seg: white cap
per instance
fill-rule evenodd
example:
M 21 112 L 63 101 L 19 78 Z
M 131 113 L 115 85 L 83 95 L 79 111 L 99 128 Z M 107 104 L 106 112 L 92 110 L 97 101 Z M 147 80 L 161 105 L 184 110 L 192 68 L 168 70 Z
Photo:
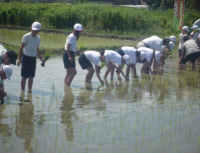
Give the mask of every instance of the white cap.
M 186 31 L 190 32 L 189 28 L 187 26 L 183 26 L 182 29 L 182 30 L 186 30 Z
M 82 25 L 78 23 L 74 25 L 74 30 L 78 31 L 82 31 Z
M 155 58 L 158 65 L 160 65 L 160 61 L 161 53 L 159 51 L 155 51 Z
M 170 41 L 169 46 L 171 51 L 174 49 L 175 45 L 172 41 Z
M 32 30 L 41 30 L 41 24 L 38 22 L 34 22 L 31 27 L 32 27 Z
M 176 42 L 176 37 L 174 36 L 170 36 L 171 41 Z
M 125 55 L 124 54 L 123 59 L 125 59 L 126 64 L 128 64 L 129 66 L 130 62 L 130 58 L 129 55 Z
M 10 78 L 12 74 L 12 68 L 10 66 L 6 65 L 4 65 L 3 68 L 3 70 L 8 80 L 10 80 Z
M 162 45 L 161 52 L 162 53 L 165 51 L 166 47 L 166 45 Z
M 146 56 L 145 52 L 142 51 L 140 52 L 141 62 L 146 58 Z
M 193 30 L 196 30 L 200 28 L 196 25 L 195 25 L 194 26 L 193 25 L 191 29 Z

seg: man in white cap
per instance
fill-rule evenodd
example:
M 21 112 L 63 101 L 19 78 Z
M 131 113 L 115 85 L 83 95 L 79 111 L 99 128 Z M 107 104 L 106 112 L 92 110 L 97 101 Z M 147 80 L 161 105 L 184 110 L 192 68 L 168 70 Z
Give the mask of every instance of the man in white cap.
M 21 46 L 19 52 L 19 56 L 18 65 L 19 67 L 22 62 L 21 73 L 21 78 L 22 76 L 21 83 L 21 90 L 25 91 L 25 87 L 27 78 L 28 78 L 28 90 L 30 91 L 32 90 L 33 80 L 35 76 L 36 64 L 36 56 L 38 56 L 42 62 L 45 62 L 41 55 L 40 51 L 39 50 L 40 41 L 40 37 L 38 34 L 41 29 L 41 24 L 38 22 L 34 22 L 31 27 L 31 32 L 26 34 L 23 36 Z M 23 50 L 24 52 L 22 56 L 22 54 Z
M 192 69 L 193 71 L 195 67 L 195 63 L 198 57 L 200 57 L 200 49 L 197 42 L 193 39 L 190 39 L 189 41 L 189 36 L 184 36 L 183 41 L 184 39 L 184 44 L 182 45 L 181 52 L 180 67 L 180 69 L 186 69 L 186 62 L 191 61 L 192 65 Z M 200 36 L 199 37 L 200 39 Z
M 179 36 L 179 52 L 178 50 L 179 54 L 179 60 L 181 56 L 181 48 L 184 42 L 183 39 L 184 36 L 187 35 L 188 32 L 190 32 L 189 28 L 187 26 L 183 26 L 182 29 L 182 31 L 180 35 Z
M 6 92 L 4 91 L 3 80 L 6 79 L 10 80 L 10 78 L 12 74 L 12 68 L 10 66 L 6 65 L 4 65 L 2 69 L 1 71 L 0 69 L 0 80 L 1 78 L 0 83 L 0 96 L 1 104 L 5 103 L 4 102 L 4 99 L 3 99 L 6 95 L 8 97 Z
M 86 75 L 85 82 L 87 83 L 91 83 L 92 78 L 94 73 L 94 69 L 91 63 L 93 63 L 95 66 L 95 71 L 98 78 L 101 84 L 103 84 L 104 83 L 99 74 L 99 71 L 101 68 L 98 64 L 100 60 L 100 58 L 101 56 L 99 52 L 93 51 L 86 51 L 80 55 L 78 60 L 80 65 L 84 71 L 84 69 L 87 69 L 88 70 L 88 74 Z
M 65 70 L 66 68 L 66 73 L 64 81 L 65 85 L 71 86 L 70 85 L 71 83 L 77 73 L 75 63 L 75 53 L 77 52 L 76 48 L 77 46 L 76 42 L 79 38 L 80 34 L 81 36 L 82 29 L 82 25 L 78 23 L 74 25 L 73 32 L 67 37 L 65 45 L 65 51 L 63 55 L 63 61 Z
M 113 79 L 114 71 L 115 67 L 117 69 L 119 73 L 123 73 L 122 74 L 126 80 L 127 81 L 129 80 L 128 76 L 125 75 L 122 70 L 121 65 L 123 64 L 127 64 L 128 67 L 130 64 L 130 57 L 128 55 L 124 55 L 122 58 L 121 55 L 114 51 L 110 50 L 106 50 L 100 53 L 101 55 L 101 61 L 106 63 L 107 68 L 108 68 L 104 76 L 104 78 L 107 78 L 108 75 L 111 71 L 111 79 Z M 113 63 L 115 63 L 119 66 L 114 66 L 116 65 Z
M 200 29 L 197 25 L 195 25 L 190 29 L 192 29 L 192 33 L 190 35 L 190 39 L 195 39 L 193 40 L 197 41 L 199 33 L 198 32 Z
M 137 77 L 136 68 L 136 64 L 138 59 L 139 61 L 141 57 L 140 56 L 140 52 L 135 49 L 134 47 L 133 47 L 126 46 L 122 47 L 118 49 L 118 53 L 123 57 L 125 55 L 129 55 L 131 62 L 131 63 L 128 67 L 127 65 L 126 76 L 128 77 L 130 72 L 130 68 L 132 67 L 134 72 L 134 76 Z

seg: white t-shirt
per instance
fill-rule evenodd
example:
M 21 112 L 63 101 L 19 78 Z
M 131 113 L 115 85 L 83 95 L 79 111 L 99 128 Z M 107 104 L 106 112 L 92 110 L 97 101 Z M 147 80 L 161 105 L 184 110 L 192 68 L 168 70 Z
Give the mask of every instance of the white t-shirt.
M 193 38 L 192 36 L 192 38 L 190 38 L 196 41 L 197 41 L 199 33 L 198 35 L 198 32 L 193 33 L 195 34 L 192 33 L 194 32 L 190 33 L 193 34 Z
M 105 50 L 104 57 L 105 55 L 105 60 L 107 64 L 110 62 L 115 63 L 119 65 L 121 65 L 121 61 L 122 59 L 121 55 L 114 51 L 110 50 Z
M 133 47 L 123 46 L 125 47 L 121 47 L 121 48 L 123 51 L 125 55 L 129 55 L 130 58 L 132 63 L 136 64 L 136 58 L 137 60 L 136 55 L 136 49 Z
M 152 36 L 143 40 L 142 41 L 148 45 L 149 45 L 149 48 L 153 49 L 155 51 L 161 51 L 163 43 L 163 39 L 159 38 L 161 37 L 156 36 Z
M 22 39 L 22 43 L 26 44 L 25 45 L 24 50 L 24 54 L 28 56 L 35 57 L 37 56 L 37 47 L 39 47 L 40 43 L 40 36 L 38 35 L 35 37 L 32 36 L 31 33 L 32 32 L 25 34 Z
M 153 54 L 153 50 L 149 48 L 145 47 L 141 47 L 137 49 L 139 50 L 137 51 L 141 51 L 140 52 L 142 51 L 145 52 L 146 56 L 146 60 L 149 62 L 150 62 Z
M 70 44 L 70 51 L 76 52 L 76 46 L 77 46 L 76 42 L 76 38 L 72 32 L 67 38 L 66 41 L 65 46 L 65 50 L 67 50 L 67 44 Z
M 4 45 L 0 44 L 0 66 L 3 62 L 3 58 L 5 54 L 7 51 L 3 46 Z
M 179 36 L 179 48 L 180 50 L 184 42 L 183 40 L 183 36 L 182 32 Z
M 100 61 L 100 53 L 95 51 L 85 51 L 84 53 L 87 59 L 95 65 L 98 66 L 98 62 Z

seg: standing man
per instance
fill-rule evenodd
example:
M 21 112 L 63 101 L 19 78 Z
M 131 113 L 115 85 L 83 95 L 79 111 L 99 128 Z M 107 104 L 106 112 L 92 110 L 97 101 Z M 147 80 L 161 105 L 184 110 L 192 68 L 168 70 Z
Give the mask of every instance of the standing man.
M 1 43 L 0 46 L 0 66 L 2 64 L 6 65 L 10 65 L 11 64 L 16 65 L 17 54 L 13 51 L 7 51 L 6 48 L 5 49 Z
M 95 71 L 98 78 L 101 84 L 103 84 L 104 83 L 99 74 L 99 71 L 101 68 L 98 64 L 100 60 L 101 55 L 100 54 L 99 52 L 93 51 L 86 51 L 80 55 L 78 60 L 80 65 L 84 71 L 84 69 L 87 69 L 88 70 L 88 74 L 86 75 L 85 82 L 87 83 L 91 83 L 92 78 L 94 73 L 94 69 L 91 63 L 92 62 L 95 66 Z
M 130 64 L 130 57 L 128 55 L 124 55 L 122 59 L 121 55 L 114 51 L 110 50 L 106 50 L 100 53 L 101 55 L 101 61 L 106 63 L 107 68 L 108 68 L 104 76 L 104 78 L 107 78 L 108 75 L 111 71 L 111 79 L 113 79 L 114 71 L 115 67 L 117 69 L 119 73 L 123 73 L 122 74 L 126 80 L 127 81 L 130 79 L 126 76 L 125 75 L 122 70 L 121 65 L 123 64 L 127 64 L 128 67 Z M 117 65 L 116 67 L 114 63 L 118 64 L 118 67 Z
M 41 55 L 41 54 L 39 50 L 40 41 L 40 37 L 38 34 L 41 29 L 41 24 L 38 22 L 34 22 L 31 27 L 31 32 L 24 35 L 22 39 L 22 43 L 19 52 L 19 56 L 18 65 L 19 67 L 21 62 L 22 63 L 21 72 L 21 78 L 22 76 L 21 83 L 21 90 L 25 91 L 25 87 L 27 78 L 28 78 L 28 90 L 32 91 L 33 80 L 35 76 L 36 64 L 36 56 L 38 56 L 42 62 L 45 62 Z M 24 54 L 22 55 L 23 50 L 24 50 Z
M 76 48 L 77 46 L 76 42 L 79 38 L 80 34 L 81 36 L 82 29 L 82 25 L 77 23 L 77 24 L 74 25 L 73 32 L 67 37 L 65 45 L 65 51 L 63 55 L 63 58 L 64 66 L 66 70 L 66 75 L 64 80 L 65 84 L 66 85 L 70 86 L 71 83 L 77 73 L 75 63 L 75 52 L 77 52 Z

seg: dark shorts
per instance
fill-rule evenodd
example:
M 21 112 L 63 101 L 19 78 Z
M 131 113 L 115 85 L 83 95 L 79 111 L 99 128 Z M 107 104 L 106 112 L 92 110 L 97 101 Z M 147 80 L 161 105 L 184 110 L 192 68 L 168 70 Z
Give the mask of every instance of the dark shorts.
M 35 77 L 36 63 L 36 57 L 31 57 L 23 54 L 22 57 L 22 62 L 21 73 L 21 77 L 27 78 L 31 77 Z
M 179 59 L 181 57 L 181 53 L 182 53 L 180 49 L 179 50 Z
M 200 52 L 193 52 L 195 53 L 186 54 L 186 56 L 181 60 L 181 64 L 185 64 L 186 62 L 191 61 L 191 63 L 195 63 L 195 61 L 196 61 L 199 56 L 200 58 Z
M 82 53 L 79 57 L 78 62 L 79 60 L 79 63 L 82 68 L 82 69 L 86 69 L 90 67 L 93 67 L 91 63 L 86 57 L 84 53 Z
M 123 57 L 125 55 L 123 50 L 120 48 L 119 48 L 117 52 Z
M 69 58 L 66 50 L 63 55 L 63 60 L 65 69 L 73 68 L 77 67 L 75 65 L 75 53 L 72 51 L 70 51 L 72 59 L 73 59 L 73 60 L 72 64 L 69 60 Z

